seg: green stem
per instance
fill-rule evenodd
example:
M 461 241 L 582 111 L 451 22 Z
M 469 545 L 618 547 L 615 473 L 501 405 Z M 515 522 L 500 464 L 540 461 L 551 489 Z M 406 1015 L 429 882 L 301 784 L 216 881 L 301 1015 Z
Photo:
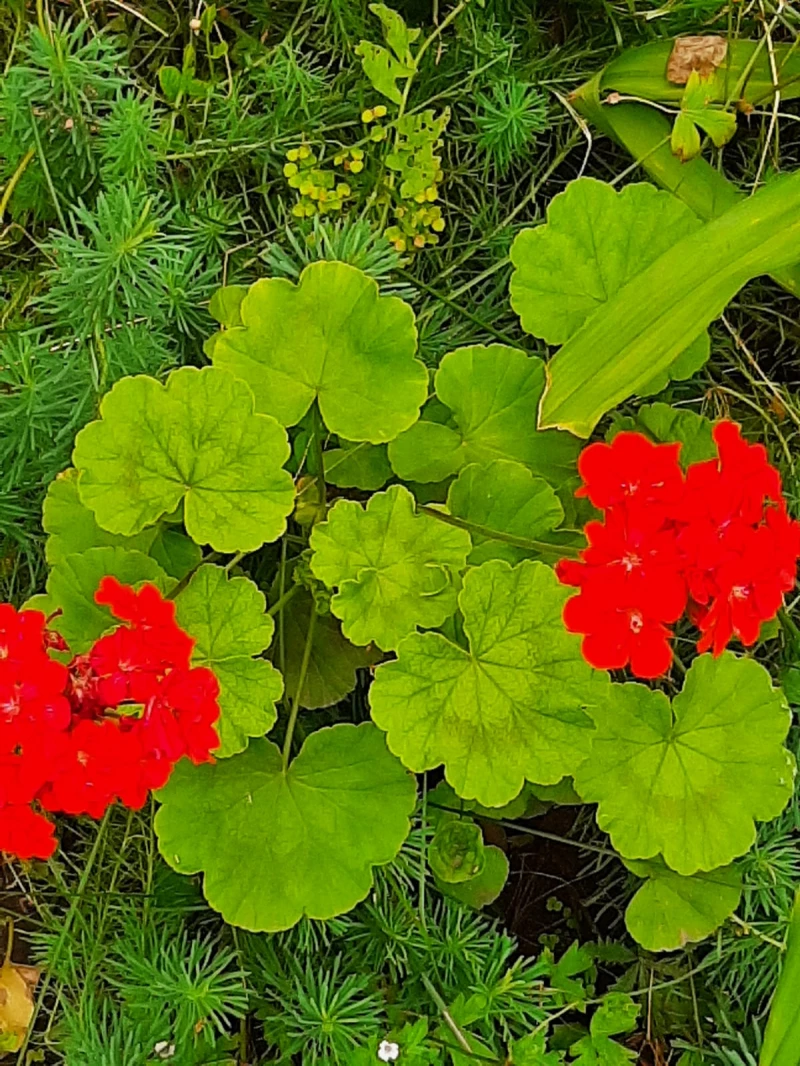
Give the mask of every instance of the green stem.
M 283 593 L 275 603 L 268 609 L 266 613 L 273 617 L 296 595 L 299 590 L 300 586 L 295 583 L 287 592 Z
M 524 549 L 543 554 L 555 555 L 559 557 L 579 558 L 580 549 L 567 545 L 559 545 L 517 536 L 492 529 L 489 527 L 460 518 L 426 505 L 420 505 L 418 510 L 445 523 L 492 540 L 503 542 Z
M 800 629 L 792 619 L 785 607 L 781 607 L 778 611 L 778 618 L 781 624 L 784 628 L 791 636 L 800 649 Z
M 292 703 L 283 750 L 283 772 L 285 773 L 289 765 L 292 741 L 300 706 L 300 701 L 309 666 L 317 617 L 316 607 L 312 599 L 309 625 L 295 693 Z
M 27 167 L 34 157 L 36 153 L 36 148 L 30 148 L 24 155 L 21 160 L 15 171 L 8 180 L 1 199 L 0 200 L 0 220 L 1 220 L 7 208 L 15 188 L 25 171 Z

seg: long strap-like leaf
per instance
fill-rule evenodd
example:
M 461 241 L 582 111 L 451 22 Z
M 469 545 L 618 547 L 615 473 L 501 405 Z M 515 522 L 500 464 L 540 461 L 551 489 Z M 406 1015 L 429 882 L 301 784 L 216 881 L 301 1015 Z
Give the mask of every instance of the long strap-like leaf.
M 785 956 L 764 1037 L 759 1066 L 798 1066 L 800 1062 L 800 889 L 795 900 Z
M 751 278 L 791 265 L 800 248 L 800 171 L 778 179 L 673 246 L 613 296 L 557 353 L 547 367 L 548 383 L 540 408 L 540 428 L 556 427 L 587 438 L 601 417 L 671 364 L 722 311 L 739 289 Z

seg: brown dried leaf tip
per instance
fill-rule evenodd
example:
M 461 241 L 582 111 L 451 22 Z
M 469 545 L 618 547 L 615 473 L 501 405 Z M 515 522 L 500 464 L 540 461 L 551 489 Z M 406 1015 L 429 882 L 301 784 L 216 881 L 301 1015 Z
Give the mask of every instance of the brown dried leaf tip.
M 23 1042 L 34 1012 L 34 992 L 40 976 L 39 969 L 32 967 L 14 964 L 10 960 L 12 937 L 9 936 L 7 956 L 0 969 L 0 1054 L 17 1051 Z
M 667 66 L 667 79 L 674 84 L 686 84 L 691 73 L 696 70 L 702 78 L 709 78 L 723 62 L 727 53 L 728 43 L 725 38 L 713 35 L 706 36 L 687 36 L 676 39 Z

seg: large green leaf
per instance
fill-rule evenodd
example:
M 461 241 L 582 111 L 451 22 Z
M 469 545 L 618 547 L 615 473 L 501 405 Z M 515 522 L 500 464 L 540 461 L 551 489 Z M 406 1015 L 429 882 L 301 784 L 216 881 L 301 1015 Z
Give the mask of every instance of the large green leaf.
M 650 859 L 661 853 L 668 866 L 686 876 L 726 865 L 749 849 L 755 838 L 755 821 L 776 818 L 792 794 L 795 761 L 783 745 L 790 723 L 790 712 L 782 692 L 772 686 L 768 671 L 756 662 L 727 652 L 717 659 L 707 654 L 696 658 L 686 675 L 684 687 L 671 703 L 664 693 L 633 683 L 610 686 L 608 700 L 590 710 L 597 728 L 592 740 L 591 754 L 575 774 L 575 788 L 586 802 L 598 802 L 597 820 L 622 855 L 631 859 Z
M 413 495 L 398 484 L 371 497 L 365 509 L 355 501 L 339 500 L 331 510 L 326 521 L 315 526 L 309 542 L 314 552 L 311 562 L 313 573 L 330 588 L 339 589 L 331 602 L 332 612 L 341 619 L 344 635 L 355 644 L 375 643 L 384 650 L 392 649 L 417 626 L 437 627 L 456 611 L 455 574 L 463 568 L 472 543 L 467 532 L 449 526 L 426 514 L 416 514 Z
M 498 533 L 537 540 L 560 524 L 564 516 L 563 508 L 554 490 L 544 479 L 535 477 L 522 464 L 506 460 L 496 460 L 485 465 L 471 464 L 463 468 L 449 488 L 447 506 L 452 515 Z M 471 532 L 473 548 L 468 560 L 473 566 L 492 558 L 505 559 L 513 564 L 530 555 L 529 551 L 498 539 Z
M 427 394 L 428 377 L 425 365 L 416 359 L 416 331 L 412 309 L 399 298 L 380 296 L 376 282 L 357 269 L 342 262 L 315 262 L 305 268 L 297 285 L 283 279 L 263 279 L 253 284 L 240 306 L 243 325 L 225 330 L 214 343 L 212 358 L 215 366 L 230 370 L 254 389 L 257 410 L 270 414 L 287 427 L 297 424 L 316 399 L 326 427 L 350 441 L 388 442 L 414 423 Z
M 313 732 L 286 771 L 277 747 L 264 739 L 253 740 L 245 753 L 212 765 L 193 766 L 182 760 L 158 797 L 163 805 L 156 815 L 155 827 L 162 855 L 176 871 L 188 874 L 203 872 L 206 899 L 229 923 L 256 931 L 275 931 L 292 927 L 302 916 L 324 920 L 347 911 L 367 895 L 372 885 L 372 868 L 393 860 L 409 831 L 409 817 L 415 805 L 415 782 L 388 752 L 381 733 L 368 723 L 358 726 L 341 724 Z
M 606 183 L 586 176 L 570 183 L 565 191 L 554 197 L 548 207 L 546 224 L 519 232 L 510 251 L 515 269 L 510 282 L 511 305 L 520 317 L 523 330 L 554 344 L 564 344 L 598 310 L 631 279 L 683 237 L 699 229 L 703 225 L 693 212 L 670 194 L 645 183 L 629 184 L 619 191 Z
M 198 570 L 176 600 L 176 616 L 179 623 L 197 641 L 192 658 L 195 665 L 210 667 L 220 682 L 220 718 L 217 724 L 220 746 L 215 755 L 225 757 L 241 751 L 248 745 L 248 738 L 263 735 L 271 729 L 277 717 L 275 703 L 283 693 L 283 682 L 280 674 L 271 663 L 260 657 L 272 641 L 274 626 L 273 618 L 265 613 L 266 602 L 263 594 L 253 582 L 242 576 L 229 579 L 224 568 L 206 564 Z
M 735 910 L 739 903 L 742 889 L 741 876 L 734 865 L 685 877 L 672 871 L 659 859 L 644 861 L 626 860 L 626 865 L 635 875 L 646 879 L 627 907 L 625 919 L 628 930 L 637 942 L 648 951 L 671 951 L 705 938 L 720 926 Z
M 42 509 L 42 526 L 48 536 L 45 546 L 45 554 L 48 563 L 51 567 L 69 555 L 80 553 L 94 547 L 117 546 L 147 554 L 159 531 L 155 525 L 132 537 L 128 537 L 108 532 L 98 525 L 92 511 L 81 502 L 78 492 L 78 472 L 72 467 L 57 476 L 49 485 Z
M 282 535 L 295 500 L 292 477 L 282 468 L 290 453 L 285 430 L 271 417 L 253 412 L 253 396 L 246 384 L 219 370 L 186 368 L 171 373 L 165 387 L 151 377 L 138 376 L 121 379 L 101 402 L 101 419 L 89 424 L 77 436 L 73 459 L 79 474 L 80 499 L 92 510 L 99 525 L 107 531 L 131 536 L 175 509 L 183 500 L 185 526 L 192 539 L 222 552 L 251 551 Z
M 579 639 L 565 630 L 561 616 L 569 592 L 544 563 L 526 560 L 514 568 L 496 559 L 467 572 L 459 598 L 468 650 L 437 633 L 413 634 L 400 643 L 397 660 L 377 667 L 370 695 L 373 720 L 386 731 L 389 748 L 415 773 L 444 764 L 446 778 L 459 795 L 488 806 L 502 806 L 518 795 L 526 779 L 553 785 L 582 762 L 589 749 L 592 727 L 586 709 L 603 700 L 609 676 L 592 670 L 581 657 Z
M 350 442 L 341 441 L 342 446 L 325 452 L 323 458 L 326 482 L 337 487 L 348 488 L 359 488 L 366 491 L 377 491 L 393 476 L 385 445 L 372 445 L 364 442 L 355 445 Z
M 98 525 L 92 511 L 81 502 L 78 490 L 78 472 L 71 468 L 62 472 L 50 484 L 44 501 L 42 525 L 48 536 L 45 547 L 46 560 L 52 566 L 69 555 L 83 552 L 93 547 L 117 546 L 151 555 L 167 574 L 180 579 L 200 562 L 201 550 L 188 537 L 166 525 L 157 525 L 146 528 L 141 533 L 128 537 L 107 532 Z
M 800 230 L 800 172 L 777 178 L 743 202 L 676 243 L 622 287 L 573 334 L 548 365 L 548 386 L 542 399 L 539 426 L 564 429 L 586 438 L 602 416 L 670 365 L 723 310 L 732 297 L 752 277 L 790 265 L 796 257 Z
M 573 473 L 579 445 L 569 435 L 556 432 L 538 432 L 535 428 L 545 382 L 544 364 L 541 360 L 504 345 L 462 347 L 444 356 L 435 377 L 435 388 L 438 399 L 452 412 L 456 428 L 423 419 L 389 445 L 389 458 L 396 473 L 406 481 L 439 481 L 470 463 L 485 464 L 496 459 L 514 460 L 528 467 L 532 472 L 558 485 Z
M 126 584 L 137 585 L 144 582 L 152 583 L 165 594 L 175 584 L 153 558 L 142 553 L 117 546 L 94 547 L 84 552 L 63 557 L 54 564 L 48 577 L 46 595 L 34 597 L 28 604 L 49 614 L 57 610 L 61 612 L 51 623 L 51 627 L 63 636 L 73 654 L 83 654 L 108 629 L 119 624 L 112 616 L 109 608 L 96 604 L 94 597 L 102 577 L 109 575 Z
M 375 653 L 363 647 L 355 646 L 343 636 L 339 621 L 327 613 L 316 618 L 303 688 L 299 700 L 300 707 L 315 709 L 332 706 L 342 699 L 355 688 L 358 669 L 368 667 L 376 661 Z M 316 610 L 311 594 L 300 590 L 282 610 L 282 633 L 283 643 L 282 658 L 279 646 L 273 653 L 273 659 L 283 670 L 287 696 L 294 700 L 296 694 L 307 640 L 311 609 Z

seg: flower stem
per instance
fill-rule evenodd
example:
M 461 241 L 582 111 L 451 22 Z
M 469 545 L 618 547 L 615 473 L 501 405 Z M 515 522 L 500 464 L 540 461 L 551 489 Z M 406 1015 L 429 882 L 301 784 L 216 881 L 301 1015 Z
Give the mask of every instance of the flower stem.
M 542 554 L 554 555 L 558 557 L 579 558 L 580 549 L 573 546 L 555 544 L 517 536 L 499 531 L 449 514 L 436 508 L 421 504 L 420 511 L 445 523 L 492 540 L 500 541 L 524 549 Z
M 307 674 L 310 661 L 317 616 L 316 607 L 312 599 L 308 630 L 295 693 L 292 701 L 289 720 L 284 743 L 282 759 L 284 774 L 288 768 L 291 754 L 291 746 L 300 706 L 300 700 Z

